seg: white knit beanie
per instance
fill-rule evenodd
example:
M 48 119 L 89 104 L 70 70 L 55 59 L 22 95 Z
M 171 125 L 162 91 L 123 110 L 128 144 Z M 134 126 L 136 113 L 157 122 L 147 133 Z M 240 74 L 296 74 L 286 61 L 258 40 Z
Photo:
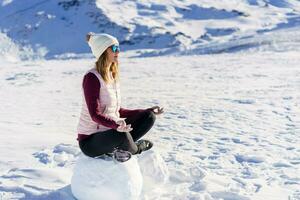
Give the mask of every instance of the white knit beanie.
M 89 33 L 90 37 L 88 41 L 88 45 L 90 46 L 92 53 L 96 58 L 98 60 L 99 58 L 106 49 L 111 46 L 115 44 L 119 45 L 119 44 L 118 40 L 114 37 L 108 34 L 100 34 L 92 33 L 93 32 Z

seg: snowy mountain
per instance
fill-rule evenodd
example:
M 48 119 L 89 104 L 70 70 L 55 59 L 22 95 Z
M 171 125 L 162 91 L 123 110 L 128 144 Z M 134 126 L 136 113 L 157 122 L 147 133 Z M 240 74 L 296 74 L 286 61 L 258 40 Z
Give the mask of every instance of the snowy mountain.
M 229 0 L 225 1 L 211 0 L 189 0 L 155 1 L 145 0 L 141 1 L 99 0 L 57 0 L 53 1 L 45 0 L 0 0 L 0 31 L 21 46 L 30 46 L 38 55 L 49 57 L 64 54 L 70 56 L 74 54 L 90 53 L 83 36 L 88 32 L 105 32 L 116 36 L 119 40 L 123 50 L 134 50 L 137 56 L 147 56 L 178 53 L 183 54 L 200 54 L 226 52 L 244 49 L 276 42 L 281 36 L 274 37 L 264 34 L 284 29 L 300 26 L 300 2 L 296 0 Z M 250 40 L 257 37 L 256 41 Z
M 119 38 L 122 51 L 119 55 L 121 79 L 122 107 L 131 109 L 151 107 L 157 105 L 164 107 L 165 112 L 157 117 L 154 126 L 144 137 L 154 142 L 153 152 L 137 156 L 141 173 L 133 174 L 142 177 L 143 185 L 139 200 L 300 200 L 300 102 L 300 0 L 181 0 L 157 1 L 87 0 L 0 0 L 0 174 L 0 200 L 74 200 L 75 190 L 88 199 L 85 188 L 95 191 L 96 200 L 101 199 L 98 188 L 105 176 L 114 183 L 113 175 L 126 178 L 127 167 L 104 175 L 102 170 L 114 170 L 101 164 L 101 168 L 93 168 L 98 165 L 85 165 L 88 161 L 82 156 L 77 139 L 77 126 L 82 104 L 82 77 L 95 62 L 85 41 L 85 34 L 90 31 L 111 33 Z M 130 180 L 135 181 L 136 177 L 131 175 L 127 187 L 117 186 L 112 188 L 116 194 L 123 194 L 137 187 L 132 187 Z M 138 171 L 129 166 L 131 172 Z

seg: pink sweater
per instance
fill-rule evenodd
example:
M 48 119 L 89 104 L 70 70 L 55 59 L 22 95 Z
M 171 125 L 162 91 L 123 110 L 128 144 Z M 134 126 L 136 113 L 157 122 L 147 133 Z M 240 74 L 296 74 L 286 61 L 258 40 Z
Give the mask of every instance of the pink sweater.
M 93 121 L 97 123 L 113 129 L 117 129 L 118 125 L 115 121 L 109 118 L 104 115 L 97 113 L 97 105 L 98 107 L 97 101 L 99 100 L 100 84 L 98 79 L 94 74 L 90 72 L 84 76 L 83 83 L 83 88 L 85 100 L 86 101 L 89 113 Z M 127 118 L 137 114 L 144 111 L 144 109 L 137 109 L 133 110 L 122 108 L 121 107 L 119 111 L 121 119 L 122 118 Z M 78 134 L 78 136 L 77 140 L 79 141 L 86 138 L 90 136 L 91 135 Z

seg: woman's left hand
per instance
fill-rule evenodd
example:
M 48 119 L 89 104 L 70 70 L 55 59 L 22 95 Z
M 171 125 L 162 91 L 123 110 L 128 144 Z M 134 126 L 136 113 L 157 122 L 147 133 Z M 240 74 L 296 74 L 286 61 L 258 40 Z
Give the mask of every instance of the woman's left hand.
M 163 107 L 161 108 L 158 106 L 154 106 L 148 109 L 152 110 L 150 111 L 154 111 L 152 112 L 156 115 L 159 115 L 163 113 L 164 112 Z

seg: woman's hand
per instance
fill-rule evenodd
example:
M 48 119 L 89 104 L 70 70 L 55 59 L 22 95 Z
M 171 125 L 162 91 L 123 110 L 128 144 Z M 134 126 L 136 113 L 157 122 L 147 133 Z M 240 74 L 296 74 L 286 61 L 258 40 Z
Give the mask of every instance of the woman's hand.
M 127 125 L 125 121 L 126 120 L 120 120 L 116 122 L 119 126 L 118 125 L 117 131 L 120 132 L 129 132 L 133 130 L 131 127 L 131 124 L 129 124 Z
M 126 126 L 126 123 L 124 119 L 121 119 L 115 122 L 120 126 Z
M 163 113 L 164 112 L 163 107 L 161 108 L 158 106 L 154 106 L 148 109 L 152 110 L 150 111 L 154 111 L 152 112 L 156 115 L 159 115 Z
M 130 123 L 129 125 L 123 126 L 118 126 L 117 131 L 120 132 L 129 132 L 133 130 L 131 127 Z

